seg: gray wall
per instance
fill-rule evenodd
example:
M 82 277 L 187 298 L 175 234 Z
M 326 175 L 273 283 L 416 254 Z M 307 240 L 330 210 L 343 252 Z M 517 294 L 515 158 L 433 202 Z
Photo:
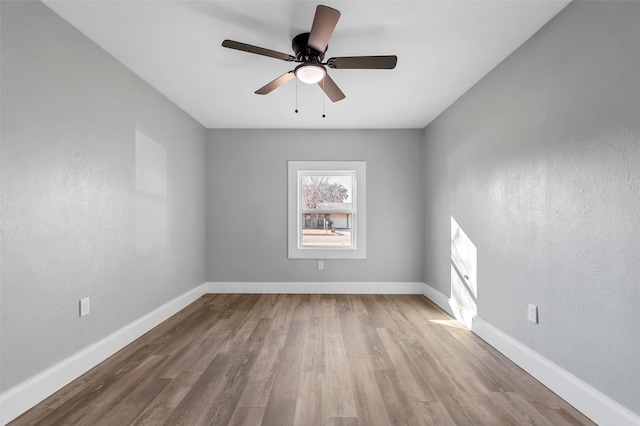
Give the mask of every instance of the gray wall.
M 421 130 L 352 130 L 348 131 L 246 130 L 209 130 L 208 161 L 208 223 L 207 236 L 208 282 L 255 282 L 328 281 L 423 282 L 422 264 L 424 255 L 424 199 L 422 165 L 423 143 Z M 367 162 L 367 260 L 325 260 L 325 270 L 318 272 L 316 260 L 288 260 L 287 255 L 287 164 L 288 160 L 363 160 Z
M 426 233 L 425 282 L 449 296 L 451 278 L 450 221 L 453 216 L 477 248 L 478 276 L 477 315 L 632 410 L 640 414 L 640 155 L 640 2 L 574 2 L 437 119 L 425 130 L 426 208 Z M 541 322 L 537 326 L 526 320 L 527 302 L 539 305 Z
M 39 2 L 2 2 L 1 6 L 2 168 L 1 374 L 0 392 L 9 388 L 100 339 L 205 281 L 205 168 L 206 130 Z M 79 319 L 78 300 L 87 296 L 91 297 L 91 315 Z M 136 130 L 146 133 L 147 143 L 136 143 Z

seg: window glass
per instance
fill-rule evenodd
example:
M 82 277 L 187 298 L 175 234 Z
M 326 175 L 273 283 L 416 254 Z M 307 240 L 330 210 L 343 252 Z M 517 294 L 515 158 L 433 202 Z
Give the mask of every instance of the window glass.
M 325 162 L 289 161 L 289 258 L 366 258 L 366 225 L 365 198 L 366 170 L 364 162 L 339 161 Z
M 352 230 L 354 213 L 354 187 L 355 171 L 344 171 L 340 173 L 299 171 L 299 209 L 302 216 L 300 222 L 302 236 L 300 243 L 302 247 L 323 247 L 354 248 L 353 229 Z

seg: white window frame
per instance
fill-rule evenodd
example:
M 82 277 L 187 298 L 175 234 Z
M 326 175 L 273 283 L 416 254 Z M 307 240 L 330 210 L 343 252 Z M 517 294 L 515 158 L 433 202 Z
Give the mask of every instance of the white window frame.
M 288 258 L 293 259 L 366 259 L 366 161 L 288 161 Z M 301 206 L 300 200 L 301 194 L 301 187 L 300 183 L 302 175 L 313 175 L 350 174 L 354 173 L 352 193 L 352 208 L 350 212 L 352 216 L 352 247 L 344 247 L 302 246 L 302 216 L 305 211 Z

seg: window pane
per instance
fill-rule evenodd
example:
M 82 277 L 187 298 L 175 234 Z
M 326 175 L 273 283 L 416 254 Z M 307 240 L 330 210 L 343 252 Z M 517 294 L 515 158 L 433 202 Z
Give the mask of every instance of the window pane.
M 326 174 L 312 174 L 309 172 L 302 172 L 300 179 L 300 207 L 303 209 L 327 209 L 352 210 L 353 203 L 353 172 L 348 172 L 341 174 L 330 175 Z
M 318 247 L 350 248 L 354 247 L 352 234 L 354 171 L 336 172 L 300 172 L 300 207 L 302 216 L 300 223 L 302 236 L 301 241 L 301 248 Z
M 352 232 L 351 226 L 352 220 L 352 214 L 348 213 L 303 213 L 301 218 L 302 234 L 302 247 L 337 247 L 348 248 L 353 247 Z

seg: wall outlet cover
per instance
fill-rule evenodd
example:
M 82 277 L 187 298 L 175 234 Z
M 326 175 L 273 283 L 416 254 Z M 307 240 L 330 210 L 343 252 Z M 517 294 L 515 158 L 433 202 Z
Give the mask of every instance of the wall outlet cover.
M 528 320 L 532 322 L 537 324 L 538 322 L 538 308 L 537 306 L 532 304 L 528 304 L 527 315 Z
M 79 304 L 80 306 L 80 317 L 87 316 L 90 312 L 90 298 L 88 297 L 80 300 Z

